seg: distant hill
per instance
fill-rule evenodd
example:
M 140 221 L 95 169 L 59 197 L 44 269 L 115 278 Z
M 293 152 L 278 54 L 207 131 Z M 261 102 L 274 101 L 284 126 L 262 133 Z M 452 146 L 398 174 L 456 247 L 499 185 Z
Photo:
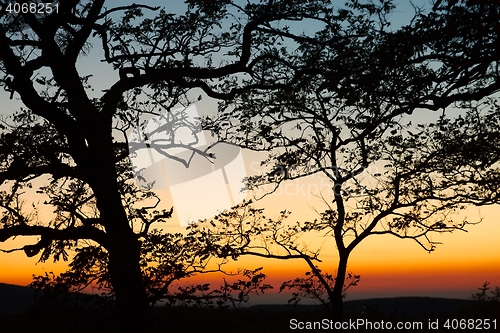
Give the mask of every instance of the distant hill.
M 399 297 L 395 298 L 381 298 L 347 301 L 344 303 L 346 312 L 361 314 L 370 311 L 388 315 L 402 315 L 414 317 L 432 314 L 440 314 L 447 315 L 456 313 L 471 304 L 472 300 L 439 298 L 427 297 Z M 26 287 L 8 284 L 0 283 L 0 311 L 4 313 L 13 313 L 21 311 L 33 305 L 35 291 Z M 321 309 L 320 305 L 300 305 L 295 306 L 288 304 L 267 304 L 263 305 L 255 305 L 248 307 L 251 309 L 265 311 L 302 312 L 312 312 Z
M 0 312 L 7 313 L 13 313 L 21 311 L 33 305 L 35 292 L 34 290 L 26 287 L 8 284 L 0 283 Z
M 404 315 L 414 317 L 432 314 L 438 314 L 449 315 L 454 314 L 463 309 L 473 302 L 472 300 L 425 297 L 399 297 L 395 298 L 381 298 L 347 301 L 344 303 L 347 311 L 351 310 L 356 313 L 360 313 L 372 310 L 387 314 Z
M 355 314 L 374 312 L 387 315 L 398 315 L 416 317 L 432 314 L 450 315 L 456 313 L 470 305 L 473 300 L 424 297 L 398 297 L 396 298 L 381 298 L 357 300 L 345 301 L 344 306 L 346 314 L 350 313 Z M 322 305 L 300 305 L 295 306 L 290 304 L 267 304 L 265 305 L 256 305 L 249 307 L 255 309 L 279 311 L 294 312 L 300 313 L 317 311 L 322 308 Z
M 330 315 L 322 310 L 322 306 L 316 305 L 264 304 L 237 309 L 202 308 L 181 306 L 167 307 L 154 308 L 152 322 L 156 332 L 216 332 L 220 333 L 289 332 L 291 318 L 306 322 L 321 321 Z M 92 305 L 84 309 L 78 307 L 47 304 L 38 307 L 33 311 L 21 311 L 33 304 L 34 291 L 26 287 L 4 284 L 0 284 L 0 331 L 5 333 L 24 332 L 74 332 L 89 333 L 115 331 L 118 318 L 113 307 L 96 307 Z M 499 312 L 497 307 L 493 312 L 484 312 L 475 301 L 468 300 L 425 297 L 400 297 L 398 298 L 383 298 L 349 301 L 345 302 L 345 318 L 365 318 L 376 320 L 421 320 L 436 318 L 461 318 L 465 311 L 478 309 L 471 318 L 494 318 Z

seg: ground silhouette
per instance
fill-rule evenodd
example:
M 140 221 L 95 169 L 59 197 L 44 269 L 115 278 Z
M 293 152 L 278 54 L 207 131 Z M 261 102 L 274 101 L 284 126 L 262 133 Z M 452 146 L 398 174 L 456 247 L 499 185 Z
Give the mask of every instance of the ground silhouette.
M 275 304 L 272 305 L 256 305 L 237 309 L 231 308 L 205 308 L 180 306 L 176 307 L 157 307 L 153 309 L 152 324 L 153 332 L 290 332 L 290 319 L 306 322 L 313 322 L 331 318 L 322 305 L 307 305 Z M 82 304 L 74 305 L 34 304 L 33 299 L 29 300 L 29 296 L 33 296 L 34 291 L 24 287 L 0 284 L 0 316 L 2 332 L 115 332 L 119 327 L 119 318 L 113 306 L 89 307 Z M 399 297 L 345 301 L 345 311 L 342 321 L 364 319 L 372 322 L 384 320 L 393 322 L 404 321 L 422 321 L 425 325 L 429 320 L 464 319 L 477 319 L 479 315 L 476 310 L 479 304 L 477 300 L 454 299 L 425 297 Z M 482 307 L 482 318 L 487 318 L 500 320 L 500 302 L 491 302 Z M 26 303 L 21 305 L 16 301 L 21 299 Z

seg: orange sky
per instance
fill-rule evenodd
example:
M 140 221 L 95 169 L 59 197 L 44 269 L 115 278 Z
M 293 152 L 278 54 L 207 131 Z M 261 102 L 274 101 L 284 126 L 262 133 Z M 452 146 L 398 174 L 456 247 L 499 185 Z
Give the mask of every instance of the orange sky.
M 500 234 L 500 207 L 471 208 L 465 212 L 472 221 L 484 217 L 481 224 L 469 227 L 470 232 L 434 236 L 435 240 L 444 241 L 432 254 L 427 253 L 411 240 L 400 240 L 390 236 L 373 236 L 364 241 L 353 253 L 350 259 L 349 270 L 362 276 L 360 284 L 349 291 L 348 298 L 420 295 L 468 298 L 484 281 L 490 281 L 493 286 L 500 286 L 500 248 L 498 239 Z M 290 221 L 317 218 L 313 208 L 324 209 L 320 200 L 314 195 L 324 185 L 328 187 L 328 182 L 311 183 L 306 180 L 285 184 L 281 191 L 283 195 L 268 198 L 260 204 L 267 207 L 270 217 L 285 208 L 293 211 Z M 46 271 L 62 272 L 65 264 L 48 262 L 36 264 L 37 258 L 27 258 L 22 251 L 8 254 L 0 252 L 0 282 L 25 285 L 31 281 L 32 274 L 42 274 Z M 255 258 L 245 258 L 231 264 L 235 268 L 240 267 L 251 268 L 263 266 L 270 282 L 278 288 L 282 281 L 301 275 L 309 268 L 301 261 L 283 261 Z M 117 79 L 117 73 L 98 60 L 102 59 L 102 55 L 95 57 L 89 57 L 89 62 L 81 64 L 82 74 L 101 73 L 92 78 L 96 91 L 107 88 L 110 81 Z M 314 245 L 325 243 L 325 248 L 321 255 L 323 270 L 334 273 L 336 258 L 332 242 L 325 239 L 311 239 L 307 241 Z M 7 99 L 6 95 L 2 95 L 2 112 L 16 110 L 20 101 Z M 18 239 L 0 244 L 1 250 L 24 245 L 23 239 Z M 164 230 L 175 232 L 182 230 L 177 219 L 172 219 Z M 204 99 L 205 106 L 216 110 L 216 104 L 212 101 Z M 246 153 L 250 160 L 259 160 L 256 156 Z M 414 11 L 409 7 L 409 14 Z M 197 96 L 198 92 L 194 91 L 193 95 Z M 401 10 L 398 15 L 405 12 Z
M 490 281 L 492 286 L 500 286 L 500 255 L 498 237 L 500 233 L 500 225 L 496 218 L 500 212 L 500 207 L 473 207 L 465 211 L 467 218 L 472 221 L 483 217 L 483 221 L 477 225 L 469 226 L 469 233 L 461 232 L 433 236 L 434 240 L 443 242 L 434 252 L 429 254 L 411 240 L 402 240 L 389 236 L 371 236 L 352 252 L 349 265 L 349 271 L 361 275 L 361 282 L 348 292 L 348 299 L 413 295 L 467 298 L 473 293 L 486 281 Z M 264 266 L 264 273 L 268 275 L 267 282 L 273 284 L 276 289 L 267 298 L 259 297 L 259 302 L 286 301 L 287 295 L 282 295 L 278 297 L 274 295 L 283 281 L 302 275 L 308 268 L 305 263 L 299 260 L 283 261 L 250 257 L 246 257 L 230 264 L 229 268 L 253 268 Z M 37 258 L 26 258 L 23 251 L 9 254 L 0 253 L 0 282 L 24 285 L 30 283 L 32 274 L 41 274 L 45 271 L 61 272 L 65 264 L 48 262 L 36 264 Z M 286 207 L 292 207 L 291 221 L 315 218 L 313 207 L 319 208 L 315 203 L 314 198 L 307 199 L 299 195 L 265 198 L 269 217 Z M 310 244 L 325 244 L 320 257 L 324 261 L 320 266 L 325 271 L 333 273 L 336 263 L 335 250 L 328 239 L 313 239 Z M 0 245 L 3 249 L 23 245 L 23 240 L 19 238 Z M 183 229 L 173 219 L 164 230 L 175 232 Z M 214 279 L 203 276 L 194 280 L 200 281 L 208 278 L 208 282 L 218 283 L 219 279 Z
M 352 253 L 349 264 L 349 270 L 362 276 L 360 284 L 348 291 L 348 298 L 380 297 L 418 295 L 466 298 L 476 291 L 485 281 L 490 281 L 492 286 L 500 286 L 500 255 L 498 237 L 500 233 L 500 223 L 497 218 L 500 214 L 500 206 L 478 208 L 472 207 L 464 212 L 457 219 L 466 218 L 470 221 L 484 220 L 478 225 L 469 226 L 469 233 L 455 232 L 454 234 L 434 235 L 432 240 L 444 242 L 434 252 L 429 254 L 411 240 L 402 240 L 389 236 L 372 236 L 365 240 Z M 319 177 L 285 183 L 279 191 L 282 194 L 269 196 L 256 204 L 266 208 L 266 216 L 277 217 L 279 211 L 284 209 L 291 210 L 290 222 L 312 220 L 318 216 L 315 210 L 321 211 L 325 209 L 325 204 L 316 194 L 322 191 L 325 196 L 328 192 L 329 182 Z M 27 285 L 31 280 L 32 274 L 42 274 L 46 271 L 60 272 L 64 270 L 64 263 L 55 263 L 49 262 L 36 264 L 38 258 L 26 258 L 23 252 L 9 253 L 0 253 L 0 282 Z M 306 264 L 298 260 L 284 262 L 275 260 L 245 257 L 230 265 L 234 269 L 264 267 L 264 271 L 268 276 L 268 281 L 278 289 L 283 281 L 302 275 L 308 268 Z M 336 262 L 335 249 L 332 240 L 327 238 L 307 238 L 303 240 L 311 246 L 324 246 L 320 256 L 323 261 L 320 268 L 330 273 L 334 273 Z M 248 161 L 259 161 L 262 156 L 255 153 L 244 152 L 248 175 L 259 169 Z M 174 213 L 174 217 L 165 225 L 157 225 L 170 232 L 184 231 Z M 25 245 L 22 238 L 0 244 L 0 248 L 5 249 Z M 172 200 L 167 190 L 158 191 L 166 208 L 172 206 Z M 286 296 L 281 296 L 279 300 L 286 301 Z M 270 301 L 277 299 L 274 294 Z M 195 280 L 208 278 L 204 276 Z M 267 302 L 263 297 L 258 299 Z M 212 281 L 218 283 L 219 279 Z

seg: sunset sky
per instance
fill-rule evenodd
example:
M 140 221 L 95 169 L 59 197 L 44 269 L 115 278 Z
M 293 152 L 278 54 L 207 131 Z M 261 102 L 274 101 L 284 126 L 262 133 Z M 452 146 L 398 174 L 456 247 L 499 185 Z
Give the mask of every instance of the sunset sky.
M 468 226 L 468 233 L 457 231 L 452 234 L 434 234 L 432 239 L 443 243 L 433 253 L 428 253 L 412 240 L 401 240 L 388 235 L 381 236 L 375 235 L 365 240 L 352 253 L 348 269 L 352 273 L 361 275 L 361 282 L 347 292 L 348 299 L 354 299 L 374 297 L 412 296 L 428 296 L 460 298 L 467 298 L 486 281 L 490 281 L 492 286 L 500 286 L 500 255 L 498 240 L 500 225 L 498 218 L 500 206 L 480 207 L 470 207 L 463 215 L 455 216 L 472 222 L 482 220 L 480 224 Z M 266 216 L 278 217 L 279 211 L 285 209 L 292 210 L 289 222 L 311 220 L 317 217 L 315 210 L 324 209 L 324 204 L 311 192 L 307 193 L 308 184 L 311 190 L 316 190 L 315 186 L 309 184 L 319 183 L 313 179 L 290 182 L 287 195 L 283 190 L 281 195 L 270 195 L 256 204 L 266 209 Z M 262 266 L 268 277 L 267 282 L 273 284 L 275 288 L 268 296 L 255 298 L 255 302 L 287 301 L 288 295 L 275 295 L 282 282 L 302 275 L 308 268 L 306 264 L 299 260 L 283 261 L 250 257 L 245 257 L 228 265 L 227 269 L 235 271 L 239 268 L 253 269 Z M 48 262 L 36 264 L 37 258 L 27 258 L 22 251 L 12 253 L 0 253 L 0 282 L 24 285 L 30 283 L 32 274 L 42 274 L 46 271 L 62 272 L 66 264 Z M 332 239 L 328 237 L 305 237 L 303 242 L 312 248 L 323 246 L 320 258 L 323 262 L 319 266 L 326 272 L 334 273 L 336 262 L 336 254 Z M 165 225 L 157 225 L 166 231 L 178 232 L 183 230 L 175 216 Z M 6 249 L 23 245 L 23 239 L 17 239 L 1 244 L 1 248 Z M 219 283 L 220 277 L 199 276 L 192 281 Z M 171 198 L 166 191 L 158 191 L 167 206 Z M 246 153 L 245 158 L 251 158 L 252 153 Z
M 361 275 L 361 282 L 347 292 L 347 299 L 405 296 L 429 296 L 459 298 L 468 298 L 486 281 L 491 282 L 491 287 L 500 286 L 500 206 L 470 207 L 453 218 L 481 224 L 467 226 L 468 233 L 457 231 L 452 234 L 433 234 L 432 239 L 443 243 L 433 253 L 428 253 L 412 240 L 402 240 L 388 235 L 380 236 L 369 236 L 351 255 L 348 271 Z M 266 208 L 266 216 L 277 217 L 281 209 L 291 210 L 290 222 L 312 220 L 318 217 L 316 211 L 325 210 L 325 204 L 317 197 L 322 192 L 328 199 L 329 182 L 321 177 L 285 182 L 279 194 L 271 195 L 257 202 L 257 206 Z M 277 260 L 246 257 L 227 265 L 231 269 L 264 267 L 264 272 L 268 277 L 267 282 L 275 285 L 275 291 L 266 297 L 258 297 L 254 302 L 285 302 L 288 295 L 275 295 L 282 282 L 302 275 L 308 268 L 306 264 L 299 260 L 281 261 Z M 0 253 L 0 282 L 22 285 L 30 284 L 32 274 L 42 274 L 46 271 L 61 272 L 65 270 L 65 263 L 37 263 L 38 257 L 27 258 L 21 250 L 13 253 Z M 118 79 L 118 73 L 99 61 L 102 57 L 97 49 L 88 59 L 81 59 L 80 69 L 83 75 L 94 73 L 90 82 L 98 93 Z M 333 241 L 327 237 L 311 237 L 304 237 L 303 242 L 312 248 L 323 247 L 320 256 L 322 270 L 334 274 L 337 259 Z M 1 91 L 0 95 L 1 115 L 9 115 L 19 107 L 21 101 L 8 99 L 9 92 Z M 264 156 L 246 151 L 242 153 L 247 175 L 259 172 L 254 168 Z M 184 231 L 178 217 L 174 216 L 167 224 L 156 226 L 168 232 Z M 28 238 L 18 238 L 0 244 L 0 249 L 7 250 L 31 243 Z M 216 103 L 212 100 L 204 99 L 196 107 L 202 113 L 215 111 Z M 162 198 L 165 208 L 173 205 L 172 193 L 167 189 L 157 191 Z M 401 20 L 409 15 L 407 5 L 394 14 Z M 421 120 L 436 117 L 428 111 L 423 111 L 415 116 Z M 204 276 L 193 280 L 216 283 L 221 280 Z M 255 194 L 250 192 L 248 198 Z

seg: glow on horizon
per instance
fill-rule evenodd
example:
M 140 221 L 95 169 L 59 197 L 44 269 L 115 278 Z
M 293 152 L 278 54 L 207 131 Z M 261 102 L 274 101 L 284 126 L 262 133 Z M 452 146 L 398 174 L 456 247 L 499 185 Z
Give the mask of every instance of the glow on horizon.
M 500 207 L 483 207 L 479 214 L 477 208 L 472 208 L 468 211 L 475 220 L 484 215 L 484 220 L 480 225 L 468 227 L 469 233 L 456 232 L 450 235 L 435 235 L 434 239 L 444 241 L 433 253 L 428 254 L 411 240 L 400 240 L 390 236 L 371 236 L 360 244 L 353 252 L 350 259 L 348 270 L 361 275 L 360 284 L 348 291 L 348 299 L 371 297 L 421 295 L 434 296 L 439 295 L 466 298 L 486 281 L 490 281 L 492 286 L 500 286 L 500 256 L 498 237 L 500 233 L 500 222 L 494 219 L 500 215 Z M 270 211 L 269 215 L 283 209 L 293 210 L 289 221 L 315 219 L 314 208 L 320 208 L 322 204 L 315 191 L 322 188 L 322 184 L 314 185 L 305 179 L 294 183 L 288 183 L 282 190 L 283 195 L 266 198 L 266 205 Z M 25 285 L 31 282 L 32 274 L 42 274 L 46 271 L 60 272 L 65 270 L 67 263 L 63 262 L 54 263 L 50 260 L 44 263 L 36 263 L 39 257 L 27 258 L 22 251 L 14 253 L 0 253 L 0 282 Z M 275 294 L 283 281 L 302 275 L 309 268 L 301 260 L 285 261 L 246 257 L 232 263 L 227 267 L 252 269 L 263 265 L 263 271 L 268 277 L 266 282 L 274 285 L 275 289 L 269 294 Z M 96 91 L 107 88 L 109 82 L 118 78 L 118 74 L 100 61 L 100 56 L 86 58 L 88 62 L 79 64 L 82 74 L 96 73 L 100 74 L 91 79 Z M 335 249 L 330 238 L 326 243 L 325 247 L 320 256 L 324 262 L 319 265 L 327 272 L 334 273 L 336 266 Z M 1 99 L 4 111 L 17 109 L 19 101 L 7 99 L 5 93 Z M 25 245 L 21 237 L 16 240 L 0 244 L 1 250 Z M 215 278 L 199 275 L 191 280 L 220 283 L 220 277 Z M 165 231 L 182 231 L 176 221 L 169 221 Z M 400 5 L 410 8 L 407 12 L 412 12 L 409 2 Z M 405 15 L 405 9 L 400 9 L 400 15 Z M 204 98 L 204 103 L 214 103 Z M 96 48 L 97 56 L 101 52 Z
M 498 251 L 498 235 L 500 231 L 500 225 L 495 219 L 500 210 L 498 205 L 479 209 L 472 207 L 467 211 L 470 219 L 484 217 L 480 224 L 468 226 L 468 233 L 456 231 L 452 234 L 434 235 L 432 239 L 443 242 L 430 255 L 411 240 L 401 240 L 388 235 L 369 237 L 354 250 L 350 259 L 348 271 L 361 275 L 361 282 L 347 292 L 348 299 L 418 295 L 466 298 L 476 291 L 485 281 L 491 282 L 491 286 L 500 286 L 500 251 Z M 68 264 L 64 262 L 54 263 L 50 260 L 44 263 L 37 263 L 37 257 L 27 258 L 22 250 L 14 253 L 0 253 L 0 282 L 25 285 L 31 282 L 32 274 L 42 274 L 46 271 L 63 272 Z M 302 260 L 292 260 L 284 261 L 245 256 L 236 261 L 228 264 L 226 269 L 235 271 L 239 268 L 253 269 L 264 266 L 263 272 L 267 275 L 266 283 L 272 284 L 275 289 L 266 293 L 272 295 L 276 294 L 282 282 L 301 276 L 310 269 Z M 301 198 L 290 198 L 284 201 L 271 198 L 272 204 L 268 216 L 272 216 L 274 211 L 285 208 L 284 204 L 293 206 L 298 214 L 291 213 L 290 221 L 303 220 L 313 212 L 309 207 L 299 209 L 298 203 Z M 319 256 L 323 262 L 318 264 L 325 272 L 334 273 L 336 266 L 335 248 L 332 248 L 332 240 L 322 239 L 327 244 Z M 220 276 L 199 275 L 191 279 L 191 282 L 210 283 L 217 285 L 222 281 Z M 20 238 L 1 244 L 3 249 L 22 246 L 26 241 Z M 179 231 L 179 227 L 169 224 L 165 231 Z M 181 283 L 190 283 L 188 279 Z

